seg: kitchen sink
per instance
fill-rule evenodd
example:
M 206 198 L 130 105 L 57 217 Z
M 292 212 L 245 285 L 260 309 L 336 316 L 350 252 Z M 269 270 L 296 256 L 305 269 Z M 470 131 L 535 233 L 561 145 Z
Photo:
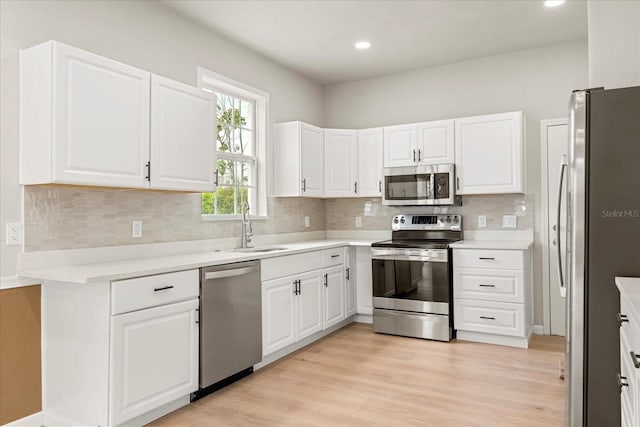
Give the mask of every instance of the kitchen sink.
M 258 253 L 262 253 L 278 251 L 285 250 L 289 248 L 279 247 L 270 247 L 268 248 L 242 248 L 232 249 L 231 252 L 239 252 Z

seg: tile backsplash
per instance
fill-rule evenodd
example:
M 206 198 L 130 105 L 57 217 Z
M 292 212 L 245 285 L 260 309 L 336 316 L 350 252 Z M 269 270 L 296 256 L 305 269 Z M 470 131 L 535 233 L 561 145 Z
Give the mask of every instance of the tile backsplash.
M 525 195 L 511 194 L 504 195 L 492 195 L 462 196 L 462 206 L 446 207 L 393 207 L 383 206 L 380 199 L 327 199 L 326 204 L 326 225 L 328 230 L 335 230 L 356 229 L 355 222 L 355 217 L 361 217 L 363 230 L 386 230 L 390 228 L 392 217 L 400 213 L 450 213 L 463 214 L 463 230 L 513 230 L 502 227 L 503 215 L 517 215 L 517 230 L 534 229 L 534 205 L 533 198 Z M 478 215 L 485 215 L 487 228 L 478 227 Z
M 26 186 L 24 199 L 25 227 L 25 251 L 72 249 L 122 245 L 234 237 L 240 237 L 240 221 L 204 221 L 200 214 L 200 194 L 138 190 L 106 189 L 59 186 Z M 325 201 L 321 199 L 293 198 L 268 198 L 268 220 L 253 220 L 253 232 L 257 235 L 325 230 Z M 143 238 L 131 238 L 131 220 L 143 220 Z M 310 228 L 304 225 L 304 216 L 310 216 Z

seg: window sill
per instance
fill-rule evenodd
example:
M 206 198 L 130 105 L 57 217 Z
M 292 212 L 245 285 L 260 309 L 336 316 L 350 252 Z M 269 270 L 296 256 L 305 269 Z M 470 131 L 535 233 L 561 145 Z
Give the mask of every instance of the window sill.
M 201 217 L 203 221 L 239 221 L 242 219 L 241 215 L 218 215 L 202 214 Z M 268 220 L 268 216 L 251 216 L 251 221 L 264 221 Z

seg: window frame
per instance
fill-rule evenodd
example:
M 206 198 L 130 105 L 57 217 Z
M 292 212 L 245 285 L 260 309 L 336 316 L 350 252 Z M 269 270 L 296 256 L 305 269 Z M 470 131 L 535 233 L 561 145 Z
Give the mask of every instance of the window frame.
M 267 220 L 267 195 L 268 187 L 266 170 L 267 160 L 267 146 L 269 115 L 269 93 L 240 82 L 202 67 L 198 67 L 198 88 L 211 92 L 220 92 L 226 95 L 254 102 L 254 147 L 253 155 L 255 162 L 252 174 L 255 180 L 255 206 L 250 206 L 250 210 L 252 219 L 261 220 Z M 238 214 L 201 214 L 202 220 L 209 221 L 239 220 L 242 216 Z M 226 152 L 222 157 L 236 160 L 240 160 L 241 156 Z M 220 153 L 216 148 L 216 156 Z

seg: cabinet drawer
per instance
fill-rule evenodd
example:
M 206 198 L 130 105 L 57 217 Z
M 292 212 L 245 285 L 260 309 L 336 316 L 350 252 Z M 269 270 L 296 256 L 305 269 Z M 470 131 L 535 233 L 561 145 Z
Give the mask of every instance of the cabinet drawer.
M 454 271 L 454 297 L 459 298 L 507 302 L 523 303 L 523 275 L 522 271 L 514 270 L 495 270 L 464 268 L 456 268 Z
M 323 260 L 322 263 L 323 267 L 328 267 L 333 266 L 340 265 L 344 263 L 345 254 L 345 250 L 344 246 L 339 248 L 327 249 L 322 251 L 322 256 Z
M 199 270 L 193 270 L 183 271 L 136 278 L 112 282 L 111 289 L 112 300 L 111 313 L 115 315 L 150 307 L 162 305 L 199 297 Z
M 524 321 L 525 320 L 524 305 L 522 304 L 505 303 L 462 299 L 454 299 L 454 314 L 455 328 L 459 330 L 479 332 L 512 336 L 524 337 L 526 333 Z
M 322 255 L 321 251 L 315 251 L 265 259 L 261 261 L 261 280 L 264 281 L 318 269 L 322 268 Z
M 620 336 L 625 338 L 631 349 L 638 349 L 636 352 L 640 353 L 640 349 L 638 347 L 638 331 L 639 327 L 637 319 L 632 314 L 632 312 L 625 298 L 620 297 L 620 313 L 621 318 L 627 320 L 620 323 Z
M 523 270 L 523 252 L 518 250 L 495 250 L 473 249 L 454 249 L 453 254 L 453 267 L 484 268 L 506 269 Z

